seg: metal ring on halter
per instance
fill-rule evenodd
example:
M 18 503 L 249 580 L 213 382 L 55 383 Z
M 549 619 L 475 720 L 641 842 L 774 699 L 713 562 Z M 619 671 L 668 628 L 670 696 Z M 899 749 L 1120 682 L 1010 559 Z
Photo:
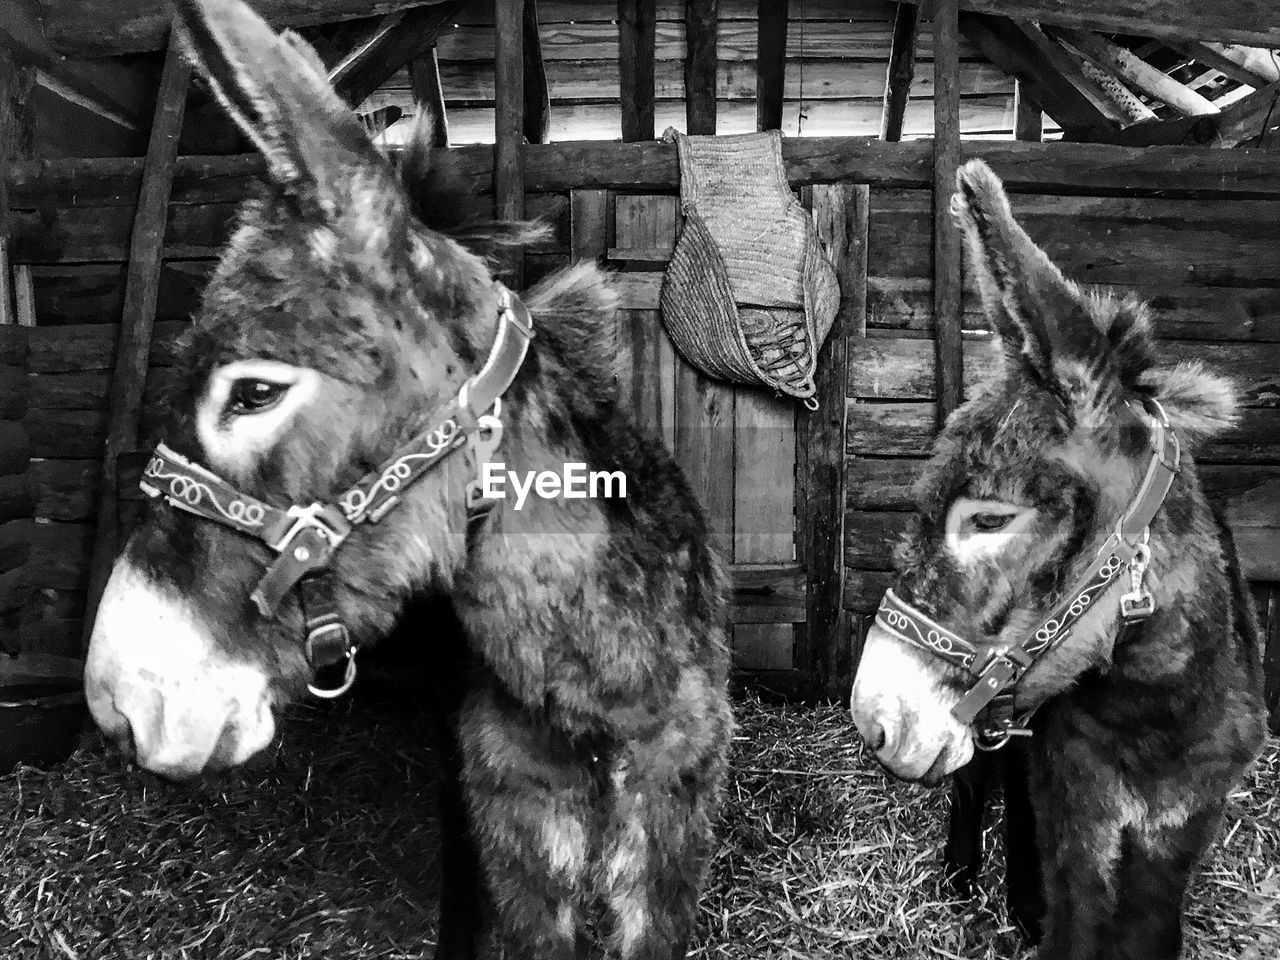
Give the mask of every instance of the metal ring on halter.
M 804 406 L 811 412 L 817 412 L 820 408 L 819 401 L 813 396 L 803 399 Z
M 342 696 L 349 691 L 354 684 L 357 675 L 356 658 L 356 647 L 352 646 L 348 650 L 346 656 L 346 666 L 343 680 L 339 687 L 330 689 L 320 688 L 311 683 L 307 685 L 309 692 L 316 697 L 324 699 L 335 699 Z

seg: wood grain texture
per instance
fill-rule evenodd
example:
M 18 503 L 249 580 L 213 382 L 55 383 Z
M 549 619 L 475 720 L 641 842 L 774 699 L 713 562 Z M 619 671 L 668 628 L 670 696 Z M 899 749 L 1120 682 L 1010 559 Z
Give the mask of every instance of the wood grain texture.
M 431 126 L 427 141 L 433 148 L 449 147 L 448 116 L 444 98 L 437 51 L 434 46 L 428 52 L 410 61 L 408 69 L 414 101 Z
M 150 354 L 168 207 L 182 122 L 190 79 L 190 68 L 176 43 L 171 45 L 166 55 L 130 244 L 124 311 L 116 352 L 109 406 L 110 413 L 103 457 L 101 491 L 88 587 L 89 595 L 87 624 L 91 626 L 96 607 L 118 549 L 117 461 L 120 454 L 138 446 L 148 359 Z
M 806 620 L 797 656 L 799 666 L 810 674 L 815 689 L 827 694 L 846 684 L 853 671 L 848 619 L 844 612 L 845 568 L 843 557 L 845 510 L 846 392 L 848 353 L 866 334 L 869 188 L 864 185 L 836 184 L 810 187 L 808 198 L 818 235 L 835 267 L 842 295 L 836 320 L 819 355 L 815 379 L 818 409 L 798 411 L 797 448 L 799 546 L 808 581 Z
M 167 41 L 171 17 L 170 6 L 163 0 L 121 0 L 105 5 L 95 0 L 58 0 L 42 4 L 44 33 L 50 45 L 59 53 L 78 59 L 103 57 L 163 49 Z M 312 25 L 394 13 L 409 8 L 445 2 L 449 0 L 255 0 L 254 9 L 275 27 Z
M 690 135 L 711 135 L 716 133 L 717 102 L 716 97 L 718 16 L 717 11 L 717 0 L 686 0 L 686 33 L 685 76 L 686 132 Z
M 376 89 L 409 64 L 433 50 L 441 31 L 449 25 L 465 0 L 446 2 L 392 13 L 385 16 L 368 37 L 329 71 L 329 78 L 340 97 L 353 106 L 358 106 Z
M 655 0 L 617 0 L 619 59 L 619 93 L 621 108 L 622 139 L 627 142 L 650 140 L 655 138 L 654 110 L 655 88 Z M 564 93 L 563 80 L 556 84 L 560 96 Z M 599 73 L 593 64 L 592 73 Z
M 910 95 L 915 73 L 919 15 L 919 7 L 913 4 L 899 3 L 895 13 L 893 33 L 883 97 L 883 115 L 880 139 L 889 142 L 901 141 L 904 115 Z
M 1111 196 L 1218 199 L 1263 199 L 1280 197 L 1280 153 L 1269 151 L 1212 151 L 1182 146 L 1140 148 L 1081 143 L 1046 144 L 976 141 L 965 145 L 965 155 L 987 160 L 1011 193 L 1054 192 Z M 675 145 L 653 141 L 640 143 L 569 142 L 530 146 L 523 149 L 526 188 L 532 192 L 559 192 L 577 188 L 674 191 L 679 181 Z M 877 187 L 929 187 L 932 183 L 931 144 L 919 140 L 895 144 L 850 137 L 783 139 L 784 167 L 792 187 L 847 179 Z M 11 171 L 11 207 L 19 211 L 78 209 L 132 205 L 140 181 L 142 162 L 134 157 L 14 162 Z M 264 171 L 261 157 L 247 154 L 224 157 L 182 157 L 175 172 L 174 203 L 233 203 L 245 198 L 248 185 Z M 493 190 L 493 148 L 481 145 L 450 148 L 446 156 L 454 172 L 469 179 L 481 193 Z
M 1023 85 L 1023 81 L 1019 80 L 1015 82 L 1015 113 L 1014 136 L 1017 141 L 1040 143 L 1043 138 L 1043 114 L 1038 102 L 1028 96 Z
M 1208 40 L 1223 40 L 1269 47 L 1280 47 L 1280 11 L 1268 0 L 1241 0 L 1233 4 L 1205 3 L 1189 4 L 1179 0 L 1031 0 L 1016 5 L 1017 15 L 1032 21 L 1111 33 L 1131 33 L 1143 36 L 1180 39 L 1190 36 Z M 1011 6 L 1007 0 L 963 0 L 961 6 L 967 10 L 1008 16 Z
M 960 228 L 951 211 L 951 199 L 955 191 L 955 176 L 961 161 L 959 107 L 958 7 L 955 0 L 941 0 L 934 9 L 935 65 L 937 84 L 934 101 L 935 110 L 933 219 L 934 277 L 934 333 L 937 362 L 939 417 L 944 420 L 960 405 L 963 379 L 963 355 L 961 347 L 962 315 L 962 278 L 963 258 Z
M 759 0 L 758 9 L 757 70 L 756 95 L 757 115 L 756 130 L 781 129 L 786 81 L 786 50 L 788 30 L 788 0 Z
M 630 357 L 629 387 L 630 410 L 638 423 L 674 450 L 676 442 L 676 415 L 675 402 L 677 357 L 663 327 L 656 300 L 651 308 L 626 310 L 622 335 L 624 353 Z M 674 196 L 618 195 L 614 207 L 616 250 L 661 250 L 667 258 L 674 247 L 679 204 Z M 644 276 L 660 280 L 661 272 L 646 272 Z
M 551 123 L 551 107 L 547 72 L 542 50 L 538 10 L 538 0 L 523 0 L 522 24 L 524 37 L 523 52 L 523 82 L 524 116 L 523 127 L 525 139 L 528 143 L 548 143 Z
M 1136 56 L 1133 52 L 1088 31 L 1059 28 L 1056 33 L 1101 68 L 1110 72 L 1136 89 L 1162 102 L 1179 113 L 1187 116 L 1216 115 L 1220 110 L 1212 102 Z
M 525 219 L 524 199 L 525 187 L 522 144 L 524 136 L 524 37 L 523 0 L 498 0 L 495 9 L 495 79 L 497 106 L 495 118 L 494 169 L 493 179 L 496 212 L 499 219 L 513 221 Z M 504 278 L 517 290 L 523 286 L 523 251 L 513 247 L 503 255 Z

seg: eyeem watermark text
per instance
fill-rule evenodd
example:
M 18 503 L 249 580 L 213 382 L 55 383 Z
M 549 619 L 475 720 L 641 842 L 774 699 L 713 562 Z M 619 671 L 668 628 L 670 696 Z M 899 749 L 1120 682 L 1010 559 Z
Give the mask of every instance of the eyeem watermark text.
M 621 471 L 588 471 L 585 463 L 565 463 L 561 471 L 526 471 L 522 477 L 514 471 L 507 471 L 503 462 L 485 462 L 482 471 L 482 496 L 488 499 L 503 499 L 507 498 L 506 487 L 509 483 L 515 494 L 514 510 L 521 510 L 531 491 L 543 499 L 600 499 L 625 498 L 627 494 L 626 475 Z

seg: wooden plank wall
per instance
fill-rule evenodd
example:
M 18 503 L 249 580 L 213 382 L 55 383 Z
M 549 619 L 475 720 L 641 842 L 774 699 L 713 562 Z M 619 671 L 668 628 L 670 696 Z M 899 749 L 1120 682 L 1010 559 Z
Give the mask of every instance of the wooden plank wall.
M 879 132 L 885 74 L 885 51 L 889 50 L 895 4 L 880 0 L 807 0 L 790 4 L 781 130 L 795 136 L 803 91 L 805 135 L 859 135 Z M 621 134 L 617 9 L 614 3 L 583 0 L 539 0 L 541 35 L 551 100 L 550 140 L 620 138 Z M 451 138 L 454 144 L 493 141 L 494 121 L 493 1 L 473 0 L 439 39 L 438 54 Z M 757 0 L 720 0 L 718 7 L 717 131 L 724 134 L 756 130 Z M 685 0 L 660 0 L 656 5 L 655 56 L 655 132 L 672 125 L 685 130 Z M 1013 80 L 982 58 L 976 47 L 961 39 L 962 123 L 967 134 L 1013 129 Z M 933 52 L 931 38 L 926 30 L 920 36 L 919 60 L 905 123 L 906 135 L 926 134 L 932 129 Z M 404 70 L 370 98 L 362 109 L 376 109 L 393 103 L 411 109 L 410 78 Z

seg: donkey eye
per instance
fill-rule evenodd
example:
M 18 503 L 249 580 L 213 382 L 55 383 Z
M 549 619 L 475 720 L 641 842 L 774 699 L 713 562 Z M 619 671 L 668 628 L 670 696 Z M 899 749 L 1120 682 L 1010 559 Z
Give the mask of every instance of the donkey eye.
M 1014 519 L 1014 514 L 986 513 L 976 513 L 969 516 L 969 521 L 975 529 L 981 532 L 989 532 L 998 531 L 1006 527 Z
M 237 415 L 249 415 L 259 413 L 269 409 L 277 404 L 289 389 L 289 385 L 251 378 L 235 380 L 229 393 L 228 412 Z

